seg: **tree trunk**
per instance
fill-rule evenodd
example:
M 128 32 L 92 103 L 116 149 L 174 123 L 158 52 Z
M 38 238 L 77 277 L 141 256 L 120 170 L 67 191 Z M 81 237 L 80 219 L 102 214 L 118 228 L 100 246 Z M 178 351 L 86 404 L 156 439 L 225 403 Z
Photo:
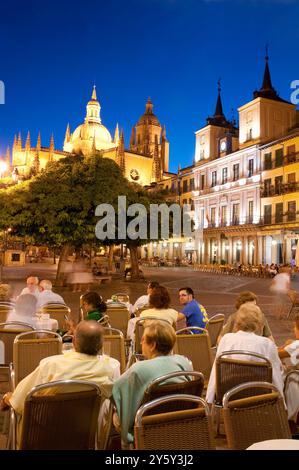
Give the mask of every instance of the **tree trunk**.
M 64 266 L 68 256 L 71 248 L 72 248 L 72 244 L 66 243 L 62 248 L 61 253 L 59 259 L 56 275 L 55 286 L 64 286 L 66 280 L 66 276 L 67 274 L 64 269 Z
M 135 245 L 128 245 L 130 252 L 131 273 L 131 280 L 139 280 L 141 276 L 140 276 L 138 260 L 138 247 Z
M 113 271 L 114 267 L 113 266 L 114 257 L 113 259 L 115 245 L 113 244 L 109 246 L 108 264 L 108 268 L 107 266 L 108 271 Z

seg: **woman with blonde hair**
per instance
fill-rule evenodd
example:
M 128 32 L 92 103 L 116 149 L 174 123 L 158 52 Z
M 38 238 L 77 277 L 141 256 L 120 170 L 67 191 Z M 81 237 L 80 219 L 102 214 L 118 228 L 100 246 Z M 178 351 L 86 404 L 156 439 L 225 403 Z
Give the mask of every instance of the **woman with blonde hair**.
M 120 431 L 123 443 L 128 444 L 133 443 L 133 431 L 135 415 L 142 402 L 143 396 L 146 389 L 150 382 L 156 378 L 169 373 L 179 371 L 189 371 L 193 370 L 191 363 L 185 356 L 171 354 L 176 341 L 175 330 L 165 322 L 160 322 L 154 319 L 145 327 L 141 342 L 142 348 L 142 353 L 146 360 L 135 363 L 114 383 L 112 393 L 116 411 L 113 422 L 117 430 Z
M 276 385 L 281 394 L 283 395 L 282 365 L 278 355 L 277 349 L 273 341 L 268 338 L 261 336 L 263 325 L 263 316 L 260 308 L 252 303 L 246 303 L 240 307 L 236 314 L 234 325 L 234 332 L 225 334 L 220 341 L 218 346 L 215 360 L 212 369 L 207 390 L 206 399 L 208 403 L 213 403 L 215 394 L 216 376 L 215 366 L 216 360 L 220 355 L 226 351 L 240 351 L 256 353 L 260 354 L 269 360 L 272 366 L 272 370 L 273 384 Z M 236 354 L 229 356 L 235 359 L 239 359 L 247 361 L 258 361 L 259 359 L 253 356 L 247 355 L 240 355 Z

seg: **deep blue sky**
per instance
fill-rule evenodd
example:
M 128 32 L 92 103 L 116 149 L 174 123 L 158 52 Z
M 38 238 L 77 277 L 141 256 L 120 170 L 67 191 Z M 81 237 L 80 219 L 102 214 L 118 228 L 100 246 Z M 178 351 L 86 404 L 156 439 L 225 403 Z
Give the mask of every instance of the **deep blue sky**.
M 69 121 L 72 130 L 84 120 L 86 103 L 90 97 L 93 83 L 96 82 L 98 97 L 102 107 L 101 113 L 102 121 L 113 135 L 116 122 L 124 129 L 127 146 L 132 126 L 143 112 L 147 98 L 151 95 L 155 112 L 161 123 L 165 124 L 170 145 L 170 169 L 175 172 L 179 163 L 184 167 L 192 163 L 195 139 L 194 132 L 205 124 L 206 117 L 214 113 L 218 76 L 222 77 L 222 95 L 225 114 L 230 118 L 234 109 L 251 99 L 253 90 L 260 87 L 264 68 L 265 43 L 269 43 L 270 68 L 273 84 L 283 98 L 290 99 L 290 82 L 299 78 L 298 52 L 299 38 L 299 0 L 87 0 L 83 2 L 47 0 L 35 0 L 17 1 L 11 0 L 0 6 L 0 78 L 6 85 L 6 105 L 0 105 L 0 153 L 12 142 L 14 134 L 20 130 L 24 139 L 29 128 L 34 146 L 39 129 L 42 135 L 42 145 L 48 146 L 51 132 L 55 132 L 55 148 L 62 148 L 66 125 Z

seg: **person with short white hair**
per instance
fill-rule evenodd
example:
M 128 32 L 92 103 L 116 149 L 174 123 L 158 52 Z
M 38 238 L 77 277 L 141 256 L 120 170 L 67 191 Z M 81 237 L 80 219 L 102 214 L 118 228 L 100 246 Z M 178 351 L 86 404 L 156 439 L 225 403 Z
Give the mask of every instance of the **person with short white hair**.
M 27 287 L 24 288 L 20 294 L 20 296 L 27 294 L 29 294 L 34 295 L 37 299 L 39 296 L 39 290 L 38 285 L 39 281 L 38 277 L 34 276 L 29 276 L 26 281 Z
M 50 303 L 58 303 L 66 305 L 65 304 L 65 302 L 63 298 L 58 294 L 53 292 L 52 289 L 52 282 L 49 280 L 42 280 L 39 285 L 39 288 L 40 292 L 37 301 L 37 309 L 38 309 L 43 306 Z

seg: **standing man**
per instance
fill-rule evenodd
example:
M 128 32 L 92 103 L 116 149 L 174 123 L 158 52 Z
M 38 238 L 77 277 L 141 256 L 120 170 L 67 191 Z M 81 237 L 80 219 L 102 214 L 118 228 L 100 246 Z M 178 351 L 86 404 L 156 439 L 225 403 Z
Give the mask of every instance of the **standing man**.
M 204 307 L 194 299 L 194 293 L 191 287 L 184 287 L 179 290 L 179 299 L 180 303 L 184 306 L 182 312 L 184 316 L 186 321 L 187 327 L 196 327 L 205 328 L 208 321 L 207 313 Z M 179 320 L 184 317 L 180 314 Z

